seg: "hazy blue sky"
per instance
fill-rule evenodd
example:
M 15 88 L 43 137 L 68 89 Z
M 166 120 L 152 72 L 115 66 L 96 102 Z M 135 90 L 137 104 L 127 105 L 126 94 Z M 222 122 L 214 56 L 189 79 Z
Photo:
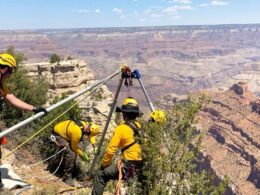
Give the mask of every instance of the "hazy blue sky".
M 209 24 L 252 23 L 260 23 L 260 0 L 0 0 L 1 16 L 0 30 L 17 29 L 34 29 L 57 28 L 77 28 L 100 27 L 113 27 L 146 26 L 179 25 Z

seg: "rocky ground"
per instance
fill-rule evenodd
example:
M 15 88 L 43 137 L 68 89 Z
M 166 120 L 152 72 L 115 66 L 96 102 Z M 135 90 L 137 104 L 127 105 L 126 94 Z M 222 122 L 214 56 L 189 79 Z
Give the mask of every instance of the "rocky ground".
M 92 188 L 82 188 L 80 187 L 76 188 L 68 186 L 58 177 L 54 175 L 49 171 L 47 169 L 47 164 L 41 163 L 38 162 L 42 161 L 40 159 L 36 159 L 31 153 L 25 150 L 20 150 L 16 155 L 12 155 L 6 159 L 5 159 L 3 163 L 7 163 L 12 165 L 13 171 L 20 176 L 22 180 L 32 185 L 33 188 L 22 191 L 22 189 L 18 189 L 10 191 L 5 189 L 5 194 L 8 193 L 13 194 L 18 193 L 26 195 L 47 194 L 69 194 L 67 193 L 74 194 L 90 194 Z M 4 156 L 10 153 L 10 150 L 3 149 Z M 77 182 L 77 185 L 80 186 L 80 182 Z M 38 163 L 36 166 L 32 166 L 37 163 Z

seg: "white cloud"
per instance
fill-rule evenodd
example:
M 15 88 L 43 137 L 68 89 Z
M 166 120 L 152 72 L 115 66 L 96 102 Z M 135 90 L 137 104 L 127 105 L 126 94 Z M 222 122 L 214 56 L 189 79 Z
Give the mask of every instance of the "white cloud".
M 100 13 L 102 11 L 100 9 L 96 9 L 95 11 L 96 13 Z
M 165 9 L 161 11 L 164 13 L 169 14 L 173 14 L 177 13 L 177 11 L 175 7 L 167 7 L 169 8 L 165 8 Z
M 192 2 L 192 0 L 172 0 L 167 2 L 171 3 L 172 2 L 182 4 L 191 4 Z
M 224 6 L 228 5 L 228 2 L 226 1 L 217 0 L 213 0 L 212 2 L 211 0 L 211 5 L 216 6 Z
M 86 10 L 80 9 L 81 10 L 77 10 L 77 12 L 82 13 L 88 13 L 89 11 L 90 10 Z
M 188 5 L 182 5 L 184 6 L 180 5 L 176 5 L 174 6 L 168 7 L 162 10 L 163 13 L 170 14 L 176 14 L 178 10 L 193 10 L 194 8 Z
M 119 8 L 113 8 L 113 11 L 118 14 L 120 15 L 123 14 L 123 10 Z
M 186 5 L 184 6 L 175 6 L 177 10 L 193 10 L 194 8 L 190 6 Z

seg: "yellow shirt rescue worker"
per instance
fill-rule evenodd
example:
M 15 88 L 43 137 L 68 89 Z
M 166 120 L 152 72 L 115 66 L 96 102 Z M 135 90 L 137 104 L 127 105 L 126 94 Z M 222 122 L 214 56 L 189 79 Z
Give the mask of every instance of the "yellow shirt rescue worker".
M 58 146 L 62 148 L 69 144 L 70 147 L 66 147 L 65 151 L 64 152 L 64 158 L 63 181 L 67 184 L 73 186 L 74 186 L 74 183 L 72 177 L 72 173 L 75 166 L 76 158 L 77 154 L 78 155 L 85 161 L 89 161 L 90 160 L 88 154 L 84 153 L 78 146 L 80 142 L 85 140 L 87 139 L 93 146 L 93 148 L 96 141 L 95 136 L 99 133 L 100 129 L 99 125 L 93 124 L 89 124 L 88 122 L 76 120 L 69 120 L 63 121 L 55 125 L 53 134 L 51 135 L 55 138 L 53 139 L 52 139 Z
M 140 112 L 137 100 L 131 97 L 124 99 L 122 107 L 121 108 L 117 107 L 116 112 L 122 112 L 124 120 L 124 124 L 120 124 L 115 128 L 113 136 L 110 141 L 108 145 L 103 159 L 101 169 L 97 173 L 94 178 L 92 195 L 102 195 L 107 182 L 110 180 L 117 180 L 119 175 L 119 170 L 117 164 L 111 164 L 112 159 L 119 148 L 120 150 L 121 148 L 123 166 L 122 170 L 123 174 L 123 178 L 122 179 L 126 180 L 133 176 L 137 172 L 141 165 L 142 159 L 142 152 L 140 144 L 138 141 L 141 125 L 136 120 L 136 118 L 143 114 Z

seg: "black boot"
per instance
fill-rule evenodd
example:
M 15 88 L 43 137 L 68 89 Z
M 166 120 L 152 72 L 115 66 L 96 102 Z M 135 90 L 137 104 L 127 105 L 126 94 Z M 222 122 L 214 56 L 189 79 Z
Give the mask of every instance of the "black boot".
M 2 183 L 2 179 L 0 179 L 0 191 L 3 191 L 4 189 L 4 184 Z
M 75 185 L 74 180 L 73 182 L 72 176 L 70 176 L 65 178 L 64 177 L 63 182 L 70 186 L 74 187 Z
M 4 184 L 2 183 L 1 172 L 0 170 L 0 191 L 3 191 L 4 189 Z

